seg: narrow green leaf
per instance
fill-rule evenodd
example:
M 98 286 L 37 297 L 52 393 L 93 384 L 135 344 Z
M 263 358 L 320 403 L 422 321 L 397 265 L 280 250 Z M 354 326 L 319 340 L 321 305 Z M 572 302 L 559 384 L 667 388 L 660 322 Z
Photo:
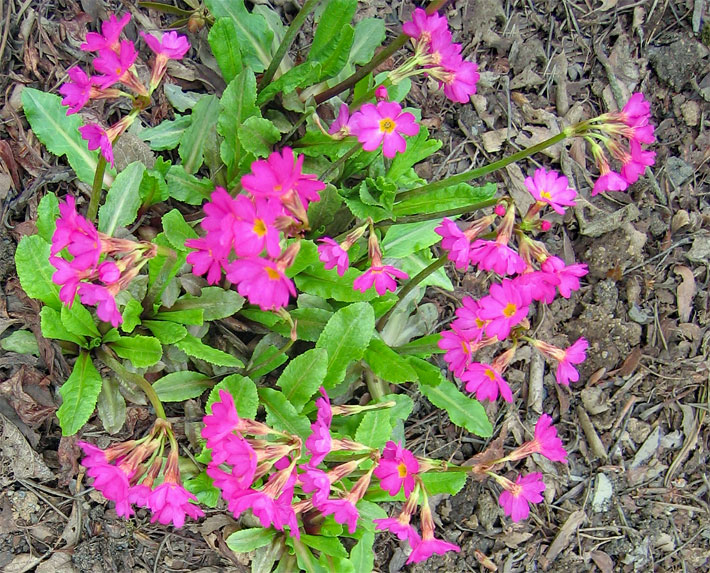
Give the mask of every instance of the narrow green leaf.
M 36 223 L 38 231 L 38 235 L 47 242 L 51 242 L 52 236 L 56 227 L 56 219 L 60 216 L 59 208 L 59 204 L 56 194 L 49 192 L 42 197 L 38 205 L 37 210 L 38 219 Z
M 214 185 L 211 180 L 204 178 L 199 178 L 186 172 L 183 166 L 179 166 L 172 165 L 166 176 L 166 181 L 168 185 L 171 197 L 177 200 L 193 205 L 201 205 L 205 200 L 209 200 L 211 194 L 214 189 Z
M 113 184 L 107 193 L 106 200 L 99 210 L 98 230 L 110 236 L 114 233 L 115 229 L 120 226 L 127 226 L 135 221 L 141 202 L 139 190 L 145 167 L 141 162 L 133 162 L 118 174 Z
M 178 299 L 170 308 L 170 311 L 180 311 L 192 309 L 201 309 L 203 312 L 203 321 L 212 321 L 232 316 L 240 310 L 244 303 L 244 298 L 235 291 L 231 290 L 225 290 L 220 287 L 212 286 L 214 287 L 204 287 L 199 296 L 194 296 L 187 294 Z
M 319 308 L 298 308 L 290 312 L 291 317 L 297 322 L 297 339 L 312 342 L 317 341 L 323 329 L 333 313 L 330 311 Z M 265 325 L 275 332 L 285 337 L 290 337 L 291 326 L 283 319 L 277 316 L 272 312 L 252 308 L 242 310 L 240 314 L 246 318 Z
M 386 35 L 385 21 L 380 18 L 364 18 L 355 25 L 353 44 L 350 51 L 350 56 L 349 63 L 362 65 L 367 63 L 373 58 L 375 51 L 382 43 L 385 39 Z
M 259 388 L 259 396 L 267 412 L 267 416 L 266 423 L 271 426 L 279 430 L 288 432 L 299 436 L 305 440 L 310 434 L 310 423 L 307 417 L 298 413 L 294 407 L 286 398 L 282 392 L 268 388 Z
M 417 373 L 411 365 L 381 340 L 377 338 L 373 338 L 365 352 L 363 358 L 377 376 L 393 383 L 400 383 L 413 381 L 417 381 Z
M 309 59 L 316 61 L 328 58 L 334 47 L 343 36 L 347 28 L 351 28 L 350 24 L 357 8 L 357 0 L 329 0 L 329 1 L 319 20 L 309 54 Z
M 97 411 L 105 430 L 110 434 L 114 434 L 120 431 L 125 421 L 126 415 L 126 402 L 119 390 L 119 383 L 115 378 L 109 377 L 103 381 L 97 404 Z
M 237 531 L 231 534 L 226 541 L 228 547 L 236 553 L 245 553 L 269 544 L 278 532 L 272 528 L 268 528 L 256 527 Z
M 217 366 L 234 367 L 244 367 L 243 362 L 236 357 L 232 355 L 203 343 L 200 339 L 188 333 L 185 338 L 175 343 L 174 345 L 190 356 L 203 360 Z
M 243 68 L 238 36 L 235 22 L 230 18 L 220 18 L 215 21 L 208 35 L 208 41 L 222 73 L 223 78 L 227 84 L 239 74 Z
M 55 269 L 49 261 L 50 251 L 50 244 L 37 235 L 23 236 L 18 245 L 15 254 L 16 268 L 21 285 L 26 294 L 32 298 L 40 300 L 55 310 L 60 311 L 62 304 L 59 298 L 59 287 L 51 280 Z
M 121 336 L 119 340 L 112 342 L 109 345 L 119 357 L 127 359 L 137 368 L 149 367 L 157 363 L 162 357 L 162 347 L 159 341 L 154 337 L 139 335 L 128 337 Z
M 57 156 L 66 155 L 68 161 L 79 179 L 88 185 L 92 184 L 98 160 L 98 151 L 88 151 L 87 143 L 81 136 L 78 130 L 83 124 L 79 114 L 66 115 L 67 108 L 62 106 L 60 97 L 53 94 L 26 87 L 22 91 L 21 98 L 25 115 L 36 136 L 47 148 L 51 153 Z
M 192 123 L 185 131 L 181 139 L 178 152 L 183 162 L 183 168 L 186 173 L 195 174 L 204 162 L 204 154 L 206 142 L 212 130 L 216 125 L 219 112 L 219 100 L 213 94 L 200 99 L 195 105 L 192 111 Z
M 220 156 L 229 170 L 229 178 L 233 177 L 242 155 L 238 132 L 239 126 L 248 118 L 253 116 L 260 117 L 260 112 L 256 104 L 256 79 L 251 69 L 246 68 L 229 83 L 220 100 L 220 112 L 217 125 L 217 131 L 223 138 L 220 149 Z
M 61 320 L 66 329 L 71 333 L 78 336 L 86 336 L 90 338 L 101 338 L 101 334 L 97 327 L 94 319 L 90 311 L 80 303 L 75 300 L 71 308 L 63 305 L 61 309 Z
M 236 373 L 226 377 L 213 388 L 209 395 L 206 407 L 207 413 L 211 413 L 211 407 L 214 402 L 219 401 L 219 391 L 222 389 L 226 390 L 232 395 L 238 415 L 243 418 L 252 419 L 256 418 L 259 402 L 257 387 L 251 378 Z
M 326 375 L 328 364 L 328 354 L 324 348 L 313 348 L 291 360 L 284 370 L 276 383 L 282 390 L 286 398 L 294 407 L 299 414 L 303 407 L 318 390 Z
M 163 344 L 173 344 L 184 338 L 187 334 L 187 330 L 183 325 L 176 323 L 167 321 L 155 320 L 145 320 L 142 324 L 149 329 L 156 338 Z
M 63 436 L 70 436 L 76 434 L 87 421 L 93 412 L 102 386 L 101 376 L 93 364 L 90 355 L 86 352 L 81 352 L 75 363 L 71 375 L 59 389 L 63 401 L 57 413 Z
M 173 209 L 162 216 L 163 231 L 168 240 L 175 249 L 183 251 L 188 249 L 185 245 L 185 240 L 197 238 L 198 234 L 194 230 L 185 220 L 182 214 L 177 209 Z
M 278 129 L 274 126 L 272 122 L 266 119 L 252 116 L 239 126 L 238 131 L 238 136 L 242 146 L 246 151 L 253 154 L 257 157 L 266 157 L 271 153 L 273 145 L 281 139 L 281 135 Z
M 415 355 L 421 358 L 426 358 L 434 354 L 444 353 L 445 351 L 438 347 L 438 343 L 441 338 L 441 333 L 434 333 L 411 341 L 401 346 L 396 347 L 396 352 L 401 355 Z
M 328 372 L 323 384 L 327 390 L 343 380 L 347 366 L 354 360 L 359 360 L 363 355 L 372 337 L 375 325 L 375 317 L 373 308 L 369 304 L 362 302 L 350 305 L 339 310 L 331 317 L 317 342 L 316 347 L 326 349 L 328 353 Z
M 145 170 L 139 188 L 139 195 L 142 206 L 150 206 L 165 201 L 170 197 L 170 193 L 162 172 L 158 170 Z M 170 167 L 167 163 L 165 171 Z
M 441 220 L 432 220 L 413 223 L 401 224 L 394 225 L 389 228 L 381 244 L 385 257 L 396 258 L 401 258 L 424 249 L 441 241 L 442 237 L 434 231 L 441 224 Z
M 185 131 L 192 123 L 192 115 L 181 116 L 176 114 L 175 120 L 165 120 L 154 127 L 143 129 L 139 134 L 142 140 L 148 142 L 151 149 L 156 151 L 161 150 L 171 150 L 178 146 Z
M 394 213 L 397 217 L 405 215 L 418 214 L 429 214 L 462 207 L 490 199 L 495 196 L 497 186 L 493 183 L 487 183 L 481 187 L 473 187 L 465 182 L 454 186 L 435 190 L 397 203 L 394 207 Z
M 292 538 L 291 541 L 292 541 L 297 561 L 299 568 L 307 573 L 328 573 L 318 562 L 308 547 L 296 538 Z
M 297 88 L 302 87 L 317 82 L 321 75 L 322 68 L 320 63 L 316 62 L 308 61 L 292 68 L 276 80 L 265 86 L 259 94 L 257 101 L 258 105 L 263 105 L 279 94 L 289 94 Z
M 161 311 L 156 314 L 156 318 L 163 321 L 169 321 L 187 325 L 202 325 L 204 321 L 204 309 L 200 308 L 187 308 L 189 309 L 177 310 L 171 310 Z
M 69 332 L 62 321 L 60 312 L 48 306 L 44 306 L 40 312 L 42 334 L 45 338 L 62 340 L 72 342 L 82 347 L 86 346 L 86 341 L 84 337 L 75 335 Z
M 167 374 L 153 383 L 153 388 L 162 402 L 178 402 L 197 397 L 213 385 L 209 377 L 198 372 L 184 371 L 180 371 Z
M 18 330 L 0 340 L 0 347 L 4 350 L 21 354 L 27 354 L 37 356 L 39 356 L 39 347 L 36 338 L 32 332 L 28 330 Z

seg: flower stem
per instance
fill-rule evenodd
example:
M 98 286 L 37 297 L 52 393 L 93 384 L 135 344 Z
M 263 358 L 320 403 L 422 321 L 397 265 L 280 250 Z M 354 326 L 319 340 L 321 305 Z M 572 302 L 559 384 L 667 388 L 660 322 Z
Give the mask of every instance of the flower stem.
M 433 273 L 444 266 L 448 261 L 448 257 L 444 254 L 421 271 L 404 285 L 404 287 L 398 292 L 398 299 L 394 306 L 387 311 L 387 313 L 380 318 L 376 327 L 381 332 L 394 311 L 398 306 L 415 287 Z
M 494 205 L 499 201 L 496 197 L 491 198 L 464 206 L 450 209 L 433 213 L 423 213 L 414 215 L 397 217 L 396 220 L 389 219 L 380 221 L 374 225 L 378 228 L 396 224 L 412 223 L 453 216 L 471 212 L 483 208 Z
M 301 27 L 310 13 L 314 10 L 321 0 L 307 0 L 289 26 L 267 70 L 266 70 L 259 83 L 259 91 L 271 82 L 283 58 L 295 39 Z
M 103 180 L 107 163 L 102 154 L 98 154 L 98 161 L 93 182 L 89 205 L 87 212 L 87 219 L 91 222 L 95 221 L 97 214 L 102 190 Z
M 546 140 L 528 148 L 519 151 L 498 161 L 437 181 L 403 192 L 397 196 L 397 200 L 404 200 L 419 196 L 428 192 L 444 188 L 469 181 L 480 177 L 505 167 L 510 164 L 525 158 L 544 149 L 562 141 L 574 134 L 574 128 L 566 128 L 558 134 Z
M 336 170 L 356 153 L 362 149 L 362 145 L 357 141 L 347 152 L 340 157 L 327 168 L 320 177 L 320 180 L 325 181 L 327 176 L 331 173 Z
M 144 392 L 154 408 L 157 417 L 167 421 L 167 418 L 161 401 L 150 383 L 144 377 L 139 374 L 131 372 L 124 367 L 120 362 L 112 356 L 112 352 L 107 345 L 104 345 L 96 350 L 97 357 L 120 376 L 125 379 L 135 384 Z
M 370 370 L 366 368 L 364 372 L 366 382 L 368 390 L 373 401 L 377 402 L 381 401 L 384 396 L 390 393 L 389 384 L 378 377 Z

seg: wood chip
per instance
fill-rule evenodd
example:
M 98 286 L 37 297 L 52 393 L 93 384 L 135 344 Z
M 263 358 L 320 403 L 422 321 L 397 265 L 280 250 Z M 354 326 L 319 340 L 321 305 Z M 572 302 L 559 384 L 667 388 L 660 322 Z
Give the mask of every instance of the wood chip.
M 572 537 L 577 530 L 586 519 L 586 513 L 582 510 L 578 510 L 570 514 L 547 551 L 544 557 L 543 568 L 547 569 L 556 558 L 569 544 Z
M 690 317 L 692 310 L 693 300 L 696 293 L 696 287 L 694 275 L 691 269 L 682 265 L 676 265 L 673 272 L 682 277 L 682 283 L 678 285 L 676 293 L 679 317 L 681 322 L 685 323 L 689 322 Z

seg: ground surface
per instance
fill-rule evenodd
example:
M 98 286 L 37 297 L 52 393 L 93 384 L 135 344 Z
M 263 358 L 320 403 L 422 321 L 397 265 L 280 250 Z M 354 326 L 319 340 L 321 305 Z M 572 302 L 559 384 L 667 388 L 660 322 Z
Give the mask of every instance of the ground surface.
M 429 85 L 417 84 L 408 98 L 444 145 L 434 160 L 418 167 L 424 177 L 441 178 L 555 134 L 564 125 L 615 107 L 633 91 L 642 90 L 651 101 L 658 137 L 656 168 L 625 194 L 591 198 L 584 148 L 576 144 L 535 158 L 539 163 L 563 170 L 585 198 L 549 235 L 550 250 L 589 263 L 588 281 L 571 301 L 556 301 L 546 312 L 539 332 L 563 345 L 584 334 L 591 342 L 581 381 L 569 390 L 556 386 L 547 368 L 535 356 L 520 356 L 510 376 L 520 390 L 509 413 L 502 407 L 488 409 L 498 433 L 507 417 L 507 446 L 522 442 L 522 429 L 543 411 L 552 414 L 571 453 L 569 466 L 530 461 L 525 469 L 545 472 L 546 499 L 526 522 L 515 525 L 503 518 L 491 484 L 471 483 L 457 496 L 440 499 L 435 513 L 444 537 L 461 545 L 463 551 L 407 569 L 405 554 L 393 537 L 381 536 L 376 545 L 378 571 L 483 571 L 486 557 L 498 571 L 707 571 L 710 566 L 710 484 L 707 480 L 709 351 L 708 314 L 710 185 L 710 75 L 708 50 L 701 41 L 702 13 L 710 21 L 710 3 L 701 0 L 617 1 L 598 2 L 474 0 L 454 3 L 449 12 L 456 38 L 484 72 L 472 106 L 451 105 Z M 247 571 L 248 558 L 230 553 L 220 532 L 230 519 L 214 511 L 203 521 L 178 531 L 150 524 L 145 513 L 127 523 L 119 519 L 101 497 L 77 480 L 77 453 L 72 439 L 62 439 L 53 417 L 57 385 L 66 377 L 67 367 L 56 347 L 40 339 L 40 357 L 0 350 L 0 570 L 49 572 L 158 571 Z M 30 231 L 38 201 L 46 191 L 77 193 L 69 171 L 45 152 L 30 132 L 17 103 L 21 84 L 56 92 L 64 70 L 77 62 L 86 22 L 104 14 L 101 0 L 20 3 L 2 1 L 0 19 L 0 195 L 3 216 L 0 228 L 0 336 L 22 327 L 38 333 L 38 306 L 20 292 L 11 257 L 18 237 Z M 408 426 L 408 444 L 418 452 L 463 463 L 480 450 L 485 442 L 462 432 L 420 398 Z M 460 286 L 456 293 L 430 292 L 445 321 L 462 295 L 482 288 L 479 277 L 453 275 Z M 391 30 L 412 12 L 412 4 L 375 0 L 363 7 L 362 14 L 384 16 Z M 533 162 L 498 173 L 491 178 L 525 201 L 522 183 Z M 206 71 L 197 56 L 172 76 L 177 83 L 199 90 Z M 150 424 L 144 409 L 132 408 L 123 438 Z M 101 428 L 88 426 L 83 436 L 104 445 Z M 155 13 L 143 12 L 159 26 L 169 24 Z M 281 6 L 292 18 L 293 4 Z

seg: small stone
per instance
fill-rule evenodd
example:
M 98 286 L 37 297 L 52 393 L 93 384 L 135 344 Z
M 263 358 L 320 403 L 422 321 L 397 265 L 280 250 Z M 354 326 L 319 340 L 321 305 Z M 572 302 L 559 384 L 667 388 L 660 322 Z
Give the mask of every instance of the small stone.
M 683 118 L 686 124 L 691 127 L 697 126 L 699 121 L 700 115 L 700 106 L 696 101 L 690 100 L 680 106 Z
M 636 418 L 631 418 L 627 426 L 627 430 L 632 441 L 638 444 L 644 443 L 651 431 L 651 425 Z
M 697 235 L 694 239 L 691 247 L 686 256 L 691 262 L 702 263 L 707 263 L 710 258 L 710 236 L 706 235 Z
M 611 505 L 611 501 L 613 494 L 613 485 L 605 473 L 598 473 L 596 477 L 594 494 L 591 504 L 594 512 L 599 513 L 608 511 Z
M 581 390 L 581 397 L 585 410 L 592 415 L 596 415 L 609 410 L 609 406 L 604 398 L 601 388 L 597 387 L 588 387 Z
M 683 227 L 690 223 L 690 217 L 688 212 L 684 209 L 679 209 L 673 216 L 671 222 L 671 232 L 674 233 Z
M 669 157 L 666 162 L 666 170 L 671 181 L 676 186 L 680 186 L 692 176 L 694 172 L 694 168 L 678 157 Z
M 682 36 L 672 44 L 651 50 L 650 61 L 662 82 L 679 91 L 695 76 L 700 73 L 705 65 L 704 59 L 708 53 L 708 48 L 693 38 Z

